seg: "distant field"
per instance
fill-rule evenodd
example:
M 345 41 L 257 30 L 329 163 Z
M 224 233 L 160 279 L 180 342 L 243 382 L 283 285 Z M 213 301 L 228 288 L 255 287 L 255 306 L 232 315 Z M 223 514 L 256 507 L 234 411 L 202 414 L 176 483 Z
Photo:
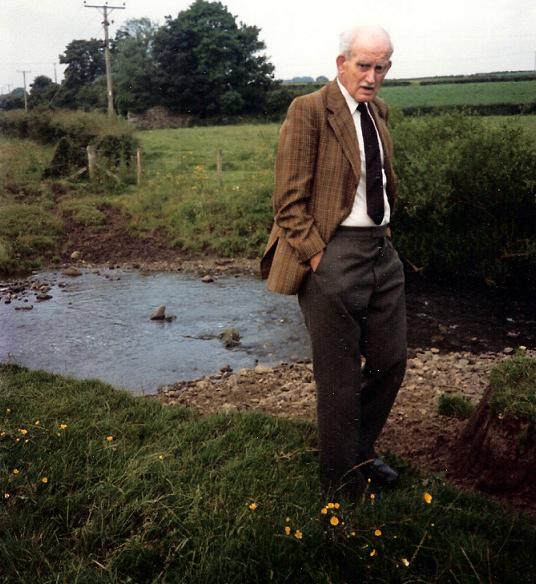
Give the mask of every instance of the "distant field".
M 501 103 L 528 103 L 536 101 L 536 80 L 531 81 L 475 83 L 461 84 L 450 84 L 423 86 L 418 85 L 386 87 L 381 90 L 380 96 L 386 100 L 389 105 L 401 107 L 437 106 L 450 105 L 477 105 Z

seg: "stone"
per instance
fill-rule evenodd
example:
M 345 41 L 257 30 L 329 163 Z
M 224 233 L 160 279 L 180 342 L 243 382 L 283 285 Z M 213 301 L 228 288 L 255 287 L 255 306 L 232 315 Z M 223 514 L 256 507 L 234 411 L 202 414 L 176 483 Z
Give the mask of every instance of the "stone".
M 36 300 L 39 301 L 39 302 L 48 300 L 52 298 L 52 296 L 46 293 L 42 292 L 41 292 L 36 295 Z
M 231 348 L 240 345 L 240 334 L 238 330 L 234 328 L 226 328 L 219 334 L 219 338 L 221 339 L 223 343 L 226 348 Z
M 15 307 L 15 310 L 20 311 L 28 311 L 33 309 L 33 305 L 27 305 L 23 306 L 19 306 Z
M 77 250 L 76 250 L 71 253 L 70 258 L 73 260 L 78 260 L 81 256 L 81 252 Z
M 77 277 L 82 275 L 82 272 L 77 268 L 73 266 L 69 266 L 62 271 L 62 275 L 73 277 Z
M 214 278 L 211 276 L 207 274 L 201 278 L 201 282 L 206 283 L 210 283 L 214 282 Z
M 163 304 L 163 306 L 160 306 L 153 311 L 150 317 L 151 320 L 165 320 L 166 317 L 165 312 L 166 308 Z
M 254 368 L 255 373 L 260 374 L 265 374 L 270 373 L 274 370 L 270 367 L 265 365 L 259 364 Z

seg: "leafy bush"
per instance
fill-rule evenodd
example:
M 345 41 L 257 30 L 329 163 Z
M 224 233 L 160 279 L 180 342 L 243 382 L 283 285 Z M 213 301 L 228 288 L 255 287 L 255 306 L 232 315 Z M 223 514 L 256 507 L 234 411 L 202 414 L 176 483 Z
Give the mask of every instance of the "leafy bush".
M 474 405 L 465 397 L 459 394 L 450 394 L 444 393 L 439 397 L 438 406 L 438 413 L 441 415 L 461 419 L 468 419 L 474 410 Z
M 491 127 L 479 119 L 460 115 L 444 115 L 430 118 L 401 118 L 394 125 L 394 136 L 396 148 L 395 164 L 399 180 L 398 210 L 394 219 L 396 236 L 400 251 L 412 264 L 425 267 L 428 271 L 451 278 L 463 279 L 470 277 L 501 283 L 513 280 L 536 283 L 536 200 L 536 147 L 525 138 L 520 128 Z

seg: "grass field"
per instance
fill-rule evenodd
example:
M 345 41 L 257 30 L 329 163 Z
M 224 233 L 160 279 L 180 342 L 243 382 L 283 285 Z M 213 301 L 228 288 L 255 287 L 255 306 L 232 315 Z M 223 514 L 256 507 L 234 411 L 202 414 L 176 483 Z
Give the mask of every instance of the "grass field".
M 368 489 L 360 501 L 326 500 L 318 491 L 316 430 L 312 424 L 284 420 L 257 413 L 234 413 L 201 417 L 188 410 L 162 406 L 157 401 L 134 397 L 94 381 L 78 381 L 8 365 L 0 367 L 0 583 L 66 582 L 93 583 L 139 582 L 169 582 L 189 584 L 234 583 L 442 583 L 446 582 L 520 584 L 531 584 L 535 567 L 536 525 L 529 520 L 476 495 L 464 494 L 445 484 L 441 477 L 421 477 L 400 461 L 391 460 L 403 473 L 400 486 L 381 495 Z
M 536 98 L 536 80 L 531 81 L 475 83 L 435 85 L 426 86 L 414 85 L 395 87 L 384 87 L 379 94 L 391 105 L 401 107 L 437 106 L 450 105 L 473 105 L 503 103 L 521 103 L 534 102 Z

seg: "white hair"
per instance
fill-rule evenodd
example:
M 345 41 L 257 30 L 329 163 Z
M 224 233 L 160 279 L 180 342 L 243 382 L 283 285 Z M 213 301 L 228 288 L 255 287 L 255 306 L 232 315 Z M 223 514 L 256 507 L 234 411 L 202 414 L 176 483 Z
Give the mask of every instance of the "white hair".
M 389 52 L 389 57 L 393 52 L 393 45 L 390 36 L 382 27 L 375 25 L 369 25 L 365 26 L 356 26 L 350 29 L 346 30 L 340 34 L 340 42 L 339 47 L 340 53 L 345 55 L 349 59 L 352 53 L 352 48 L 356 40 L 360 37 L 374 37 L 379 38 L 383 37 L 389 44 L 390 47 Z

